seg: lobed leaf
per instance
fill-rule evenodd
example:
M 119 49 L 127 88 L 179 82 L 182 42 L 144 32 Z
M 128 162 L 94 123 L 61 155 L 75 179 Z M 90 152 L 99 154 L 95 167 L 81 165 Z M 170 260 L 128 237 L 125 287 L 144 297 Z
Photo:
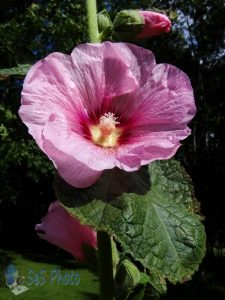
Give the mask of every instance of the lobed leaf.
M 78 218 L 82 223 L 90 225 L 96 230 L 105 231 L 114 236 L 125 252 L 131 254 L 135 260 L 141 262 L 144 267 L 150 271 L 152 285 L 160 292 L 165 291 L 165 278 L 174 283 L 188 280 L 197 269 L 205 253 L 205 231 L 198 214 L 199 206 L 194 196 L 192 184 L 190 178 L 185 172 L 182 166 L 175 160 L 168 161 L 158 161 L 150 164 L 147 173 L 147 168 L 143 167 L 137 172 L 129 173 L 116 169 L 105 171 L 100 180 L 90 188 L 84 189 L 76 189 L 64 183 L 59 177 L 56 181 L 55 187 L 58 198 L 70 213 Z M 149 189 L 149 174 L 151 183 L 151 189 Z

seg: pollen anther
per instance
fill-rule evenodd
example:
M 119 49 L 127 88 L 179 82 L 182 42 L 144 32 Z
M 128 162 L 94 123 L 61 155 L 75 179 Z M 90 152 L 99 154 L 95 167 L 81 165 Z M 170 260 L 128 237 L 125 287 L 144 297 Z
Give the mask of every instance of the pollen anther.
M 114 147 L 118 144 L 117 143 L 121 130 L 115 127 L 119 124 L 121 123 L 116 120 L 118 119 L 113 113 L 109 112 L 100 117 L 99 122 L 99 124 L 91 127 L 90 129 L 92 137 L 94 143 L 103 147 Z
M 110 112 L 109 113 L 105 113 L 99 120 L 99 128 L 103 136 L 107 136 L 111 134 L 115 129 L 117 124 L 119 124 L 119 122 L 115 120 L 119 119 L 118 118 L 114 116 L 114 114 Z

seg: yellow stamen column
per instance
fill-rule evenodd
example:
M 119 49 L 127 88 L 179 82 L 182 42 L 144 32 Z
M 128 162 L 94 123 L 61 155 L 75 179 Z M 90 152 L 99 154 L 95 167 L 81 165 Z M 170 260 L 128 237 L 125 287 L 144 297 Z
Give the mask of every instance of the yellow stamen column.
M 119 123 L 113 113 L 105 113 L 99 120 L 99 124 L 92 126 L 91 126 L 90 130 L 92 139 L 94 143 L 100 146 L 108 148 L 112 148 L 116 146 L 117 146 L 119 137 L 121 133 L 120 129 L 115 126 L 119 124 Z

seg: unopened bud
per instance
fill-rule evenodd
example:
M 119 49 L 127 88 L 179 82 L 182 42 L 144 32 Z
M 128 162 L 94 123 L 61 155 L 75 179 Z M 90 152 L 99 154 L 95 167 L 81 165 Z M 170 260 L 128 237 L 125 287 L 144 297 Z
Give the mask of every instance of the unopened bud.
M 154 12 L 150 11 L 130 10 L 123 10 L 117 14 L 115 19 L 113 23 L 113 29 L 114 33 L 118 39 L 123 40 L 133 40 L 149 38 L 153 36 L 159 35 L 165 32 L 170 32 L 171 22 L 167 16 L 161 13 Z
M 103 36 L 103 38 L 108 35 L 111 30 L 112 24 L 112 22 L 108 13 L 105 9 L 103 11 L 99 12 L 97 16 L 98 24 L 99 33 Z
M 135 10 L 123 10 L 118 13 L 115 18 L 113 24 L 113 31 L 116 36 L 119 40 L 131 40 L 136 38 L 137 36 L 142 30 L 144 26 L 144 21 L 143 17 L 139 14 L 139 11 Z
M 165 15 L 161 13 L 154 12 L 148 11 L 139 11 L 144 20 L 144 26 L 142 30 L 139 34 L 137 38 L 148 38 L 150 37 L 159 35 L 165 32 L 168 33 L 170 30 L 171 26 L 171 22 L 169 18 Z

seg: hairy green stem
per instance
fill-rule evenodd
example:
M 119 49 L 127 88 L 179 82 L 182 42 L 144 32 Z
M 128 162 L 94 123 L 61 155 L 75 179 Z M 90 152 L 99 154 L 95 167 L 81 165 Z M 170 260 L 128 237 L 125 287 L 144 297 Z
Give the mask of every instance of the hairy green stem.
M 100 285 L 100 300 L 114 300 L 115 298 L 114 282 L 113 273 L 112 252 L 111 242 L 111 238 L 106 232 L 102 232 L 100 230 L 97 234 L 98 250 L 98 266 Z
M 100 285 L 100 295 L 99 300 L 114 300 L 115 298 L 114 284 L 113 271 L 112 252 L 111 241 L 111 237 L 107 233 L 99 231 L 97 232 L 98 254 L 98 269 Z M 100 42 L 98 27 L 97 20 L 97 15 L 96 0 L 86 0 L 88 27 L 89 41 L 93 43 Z
M 89 40 L 91 43 L 95 43 L 100 42 L 99 35 L 97 19 L 97 15 L 96 0 L 86 0 L 87 15 L 88 25 L 88 30 Z

